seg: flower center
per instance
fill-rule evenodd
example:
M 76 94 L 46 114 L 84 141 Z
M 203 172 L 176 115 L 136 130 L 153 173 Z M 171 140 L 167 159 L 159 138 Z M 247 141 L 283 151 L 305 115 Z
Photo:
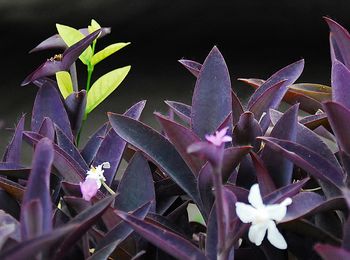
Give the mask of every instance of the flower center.
M 258 224 L 265 223 L 270 219 L 268 213 L 265 209 L 258 209 L 257 213 L 256 214 L 255 218 L 253 222 L 254 224 Z

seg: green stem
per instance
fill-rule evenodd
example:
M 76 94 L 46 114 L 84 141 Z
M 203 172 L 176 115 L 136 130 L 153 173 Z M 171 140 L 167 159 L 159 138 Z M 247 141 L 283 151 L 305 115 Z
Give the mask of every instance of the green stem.
M 103 181 L 102 180 L 102 184 L 105 188 L 111 195 L 115 195 L 115 192 Z
M 88 64 L 88 71 L 87 69 L 88 73 L 87 78 L 86 90 L 87 94 L 91 86 L 91 80 L 94 68 L 95 67 L 90 64 Z

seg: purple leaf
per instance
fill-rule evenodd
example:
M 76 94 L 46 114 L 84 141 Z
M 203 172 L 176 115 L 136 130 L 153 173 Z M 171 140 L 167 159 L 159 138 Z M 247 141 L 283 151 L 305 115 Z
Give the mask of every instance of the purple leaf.
M 349 92 L 350 88 L 350 72 L 348 68 L 342 63 L 337 60 L 334 60 L 332 66 L 332 101 L 336 102 L 342 105 L 348 109 L 350 109 L 350 96 Z
M 205 259 L 204 254 L 196 247 L 188 241 L 176 234 L 162 226 L 154 222 L 147 222 L 132 215 L 119 211 L 117 211 L 118 215 L 131 226 L 133 229 L 150 242 L 174 257 L 181 259 Z
M 197 79 L 192 101 L 191 122 L 192 129 L 200 138 L 204 139 L 205 135 L 215 132 L 220 124 L 232 110 L 231 84 L 230 77 L 226 64 L 223 57 L 217 48 L 218 47 L 214 47 L 209 54 L 204 62 Z
M 315 251 L 325 260 L 332 260 L 336 259 L 341 260 L 345 260 L 350 259 L 350 252 L 341 248 L 330 245 L 317 243 L 314 247 Z
M 29 240 L 24 241 L 14 246 L 7 250 L 2 251 L 0 254 L 0 258 L 5 260 L 22 259 L 35 259 L 35 256 L 41 253 L 42 251 L 47 250 L 51 247 L 63 237 L 76 228 L 76 225 L 67 225 L 63 227 L 55 229 L 54 231 L 36 238 Z
M 292 180 L 293 168 L 293 163 L 287 159 L 277 153 L 267 146 L 263 150 L 261 157 L 265 164 L 268 171 L 277 187 L 281 187 L 285 185 L 290 184 Z M 270 136 L 275 138 L 293 141 L 294 142 L 296 141 L 297 131 L 297 127 L 298 105 L 294 105 L 286 111 L 283 115 L 275 125 L 271 132 Z
M 287 80 L 283 80 L 274 84 L 270 87 L 265 90 L 264 92 L 260 93 L 258 88 L 256 91 L 251 97 L 251 98 L 248 103 L 248 110 L 252 112 L 254 115 L 256 120 L 257 120 L 261 121 L 262 128 L 265 129 L 268 127 L 270 120 L 266 120 L 264 119 L 269 117 L 267 116 L 264 117 L 260 120 L 261 116 L 262 118 L 263 113 L 267 113 L 270 108 L 276 108 L 281 100 L 281 88 L 284 87 Z M 257 93 L 260 95 L 257 97 L 255 97 L 255 93 Z
M 244 113 L 244 110 L 242 105 L 239 99 L 233 90 L 231 91 L 232 101 L 232 112 L 233 126 L 236 125 L 239 120 L 240 116 Z
M 308 148 L 313 151 L 317 151 L 319 155 L 323 157 L 328 159 L 335 167 L 340 168 L 340 165 L 338 161 L 331 150 L 329 148 L 320 138 L 315 132 L 309 129 L 303 125 L 299 123 L 297 125 L 297 136 L 296 143 L 300 144 Z M 276 124 L 278 119 L 279 120 L 282 116 L 283 114 L 275 110 L 270 110 L 270 116 L 273 123 Z
M 126 146 L 126 142 L 122 138 L 118 136 L 116 132 L 111 128 L 107 133 L 101 144 L 99 149 L 97 152 L 92 165 L 96 166 L 105 162 L 110 162 L 110 168 L 104 170 L 104 175 L 106 179 L 106 184 L 111 185 L 114 179 L 117 169 L 119 165 Z M 139 119 L 143 110 L 145 106 L 146 101 L 140 101 L 127 110 L 124 115 L 130 118 L 137 120 Z
M 116 196 L 109 196 L 99 201 L 85 210 L 80 213 L 71 220 L 68 224 L 76 224 L 77 228 L 73 232 L 66 236 L 63 242 L 60 246 L 55 254 L 55 259 L 62 259 L 72 246 L 90 229 L 92 225 L 96 223 L 107 209 L 114 200 Z
M 330 102 L 327 102 L 323 103 L 324 109 L 327 114 L 328 120 L 330 124 L 337 139 L 340 149 L 344 151 L 348 154 L 350 154 L 350 139 L 348 138 L 348 134 L 350 130 L 350 110 L 342 105 L 338 103 L 329 101 Z
M 187 149 L 187 153 L 195 155 L 205 161 L 209 161 L 212 166 L 215 170 L 215 168 L 221 169 L 222 167 L 224 151 L 224 147 L 223 146 L 219 147 L 210 143 L 206 141 L 202 141 L 200 142 L 192 143 Z
M 1 188 L 11 195 L 11 196 L 19 201 L 21 201 L 23 197 L 23 195 L 25 191 L 24 187 L 17 183 L 9 180 L 2 177 L 0 177 L 0 188 Z
M 179 102 L 173 101 L 165 101 L 165 102 L 175 113 L 177 115 L 185 122 L 189 124 L 191 124 L 191 106 Z
M 30 51 L 29 53 L 50 49 L 67 49 L 68 47 L 64 41 L 62 39 L 59 34 L 56 34 L 52 36 L 43 41 Z M 111 28 L 109 27 L 105 27 L 101 28 L 101 34 L 99 34 L 98 38 L 102 38 L 103 37 L 111 32 Z M 83 28 L 78 30 L 86 36 L 89 35 L 89 32 L 87 28 Z
M 32 131 L 37 132 L 39 131 L 43 121 L 46 117 L 50 118 L 55 124 L 59 126 L 61 130 L 65 133 L 70 140 L 73 140 L 73 136 L 71 130 L 71 128 L 67 113 L 61 100 L 60 94 L 56 88 L 50 84 L 44 84 L 39 90 L 36 97 L 33 109 L 32 116 L 32 120 L 31 125 Z
M 31 172 L 23 199 L 22 203 L 21 218 L 21 222 L 25 219 L 27 220 L 21 227 L 22 238 L 23 240 L 41 235 L 50 232 L 52 229 L 52 205 L 49 184 L 50 180 L 51 166 L 53 162 L 54 154 L 52 141 L 47 138 L 43 138 L 37 143 L 33 159 Z M 25 224 L 30 222 L 38 227 L 37 233 L 31 233 L 30 227 Z M 35 211 L 26 210 L 26 205 L 30 208 Z M 38 201 L 38 203 L 32 203 L 32 201 Z M 42 219 L 41 219 L 37 216 L 42 216 Z
M 55 139 L 55 133 L 54 124 L 52 120 L 50 118 L 46 117 L 43 120 L 38 132 L 41 136 L 46 137 L 51 140 L 54 141 Z
M 298 122 L 301 124 L 302 124 L 308 128 L 312 130 L 313 130 L 321 126 L 325 127 L 327 130 L 331 131 L 330 124 L 329 126 L 328 119 L 326 113 L 322 113 L 320 114 L 312 115 L 304 117 Z
M 189 129 L 181 125 L 166 118 L 158 113 L 155 113 L 156 118 L 160 123 L 166 135 L 172 143 L 181 156 L 192 171 L 195 176 L 198 176 L 199 172 L 203 165 L 204 165 L 205 161 L 201 160 L 197 157 L 192 155 L 187 152 L 187 148 L 192 144 L 200 141 L 199 137 Z
M 245 145 L 252 146 L 254 147 L 254 151 L 258 151 L 260 148 L 261 141 L 256 139 L 257 136 L 261 136 L 262 135 L 262 131 L 260 126 L 258 122 L 254 117 L 254 115 L 250 112 L 246 112 L 241 115 L 241 116 L 238 122 L 234 128 L 233 131 L 232 141 L 233 145 Z
M 101 30 L 97 30 L 84 38 L 64 51 L 62 55 L 49 59 L 41 65 L 33 72 L 25 78 L 21 85 L 22 86 L 27 85 L 35 80 L 40 78 L 54 75 L 57 71 L 68 71 L 72 64 L 78 59 L 80 55 L 97 37 Z
M 198 77 L 199 74 L 202 67 L 202 64 L 199 63 L 191 60 L 182 59 L 178 61 L 189 71 L 196 77 Z
M 298 144 L 293 142 L 287 141 L 282 140 L 270 137 L 258 137 L 262 140 L 271 148 L 277 152 L 281 154 L 306 171 L 312 175 L 316 178 L 335 186 L 336 190 L 336 194 L 338 189 L 344 185 L 344 176 L 341 169 L 337 168 L 328 160 L 324 158 L 317 153 L 310 150 L 304 146 Z
M 253 95 L 249 101 L 248 107 L 251 107 L 256 101 L 261 96 L 269 89 L 276 84 L 282 81 L 284 81 L 269 108 L 276 108 L 279 104 L 287 91 L 289 86 L 291 85 L 298 79 L 302 72 L 304 67 L 304 60 L 300 60 L 287 66 L 283 68 L 274 74 L 267 80 L 255 91 Z
M 124 222 L 121 222 L 107 232 L 108 233 L 101 239 L 96 247 L 96 250 L 102 249 L 104 247 L 109 244 L 119 240 L 123 240 L 133 232 L 133 230 L 128 224 Z M 133 215 L 138 218 L 143 219 L 145 218 L 149 211 L 151 206 L 151 202 L 148 202 L 132 212 Z
M 103 124 L 89 139 L 82 150 L 81 153 L 82 156 L 88 165 L 90 165 L 95 157 L 98 150 L 108 130 L 109 125 L 108 121 L 107 123 Z
M 55 154 L 53 163 L 54 167 L 58 170 L 62 177 L 67 181 L 75 183 L 78 183 L 83 180 L 88 170 L 88 168 L 85 169 L 78 163 L 68 154 L 55 144 L 53 144 Z M 25 140 L 33 146 L 37 144 L 43 137 L 37 133 L 24 131 Z
M 24 128 L 25 119 L 25 115 L 23 115 L 19 121 L 15 130 L 13 137 L 10 142 L 5 151 L 3 158 L 3 162 L 6 162 L 20 164 L 21 159 L 21 155 L 22 139 Z
M 89 168 L 85 161 L 82 157 L 79 151 L 76 147 L 71 141 L 57 125 L 55 128 L 56 132 L 57 142 L 57 144 L 64 152 L 70 155 L 70 157 L 84 169 L 88 169 Z
M 258 155 L 253 152 L 249 152 L 252 159 L 253 164 L 256 170 L 257 179 L 259 184 L 261 195 L 261 196 L 265 196 L 271 193 L 275 190 L 276 190 L 276 187 L 269 173 L 262 160 Z
M 330 37 L 331 49 L 332 63 L 336 59 L 343 63 L 347 68 L 350 68 L 350 36 L 347 30 L 330 18 L 324 17 L 324 18 L 328 25 L 330 30 Z
M 85 114 L 85 110 L 87 99 L 86 91 L 85 90 L 81 90 L 81 91 L 70 94 L 64 101 L 66 110 L 72 127 L 72 131 L 75 136 L 76 136 L 80 129 L 82 125 L 83 118 Z
M 296 219 L 305 217 L 312 214 L 313 215 L 320 212 L 325 211 L 337 210 L 344 208 L 344 199 L 340 197 L 336 197 L 331 199 L 326 200 L 323 196 L 313 192 L 301 192 L 292 198 L 294 202 L 288 207 L 286 216 L 282 219 L 281 223 L 288 222 L 292 221 Z
M 194 201 L 196 204 L 200 205 L 200 200 L 195 177 L 191 171 L 178 153 L 170 142 L 161 135 L 149 127 L 140 122 L 122 115 L 114 114 L 109 113 L 109 119 L 113 128 L 119 136 L 132 145 L 143 152 L 150 159 L 162 170 L 170 176 Z
M 136 152 L 129 164 L 122 177 L 118 186 L 117 193 L 119 195 L 116 199 L 114 206 L 119 210 L 127 212 L 132 211 L 138 208 L 142 205 L 149 201 L 152 201 L 151 211 L 154 212 L 155 208 L 155 196 L 154 185 L 151 171 L 147 161 L 140 152 Z

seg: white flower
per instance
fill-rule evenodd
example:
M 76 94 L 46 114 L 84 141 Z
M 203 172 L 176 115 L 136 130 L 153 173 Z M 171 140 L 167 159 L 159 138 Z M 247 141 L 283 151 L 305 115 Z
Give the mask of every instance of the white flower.
M 262 241 L 264 238 L 267 230 L 267 238 L 274 247 L 281 249 L 287 249 L 287 244 L 284 238 L 281 233 L 277 229 L 275 221 L 278 222 L 282 220 L 286 214 L 287 210 L 287 206 L 291 204 L 293 199 L 287 198 L 279 204 L 264 205 L 261 196 L 258 184 L 254 184 L 251 188 L 249 193 L 248 200 L 251 205 L 246 204 L 241 202 L 236 202 L 236 213 L 237 215 L 243 223 L 252 223 L 249 230 L 248 234 L 249 240 L 257 246 L 261 245 Z
M 103 168 L 106 169 L 110 168 L 110 163 L 108 162 L 103 162 L 103 163 L 97 166 L 98 167 L 91 166 L 90 170 L 87 173 L 86 180 L 88 179 L 92 179 L 96 180 L 96 181 L 98 188 L 100 188 L 102 183 L 102 181 L 106 181 L 106 180 L 103 174 L 104 172 Z

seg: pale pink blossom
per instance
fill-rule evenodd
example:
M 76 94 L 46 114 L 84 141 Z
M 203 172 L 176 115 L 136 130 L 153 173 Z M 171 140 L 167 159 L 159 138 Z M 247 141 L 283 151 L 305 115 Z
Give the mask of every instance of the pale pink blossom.
M 225 134 L 227 133 L 228 127 L 224 127 L 224 128 L 220 130 L 215 132 L 215 134 L 211 135 L 205 135 L 206 140 L 215 145 L 216 146 L 220 146 L 224 143 L 226 142 L 230 142 L 232 141 L 232 137 Z
M 96 167 L 92 166 L 88 172 L 84 182 L 80 182 L 80 187 L 82 195 L 85 200 L 90 201 L 93 196 L 95 196 L 98 190 L 101 186 L 102 182 L 106 181 L 106 180 L 103 174 L 104 172 L 103 168 L 108 169 L 106 168 L 110 168 L 110 166 L 109 162 L 104 162 Z

